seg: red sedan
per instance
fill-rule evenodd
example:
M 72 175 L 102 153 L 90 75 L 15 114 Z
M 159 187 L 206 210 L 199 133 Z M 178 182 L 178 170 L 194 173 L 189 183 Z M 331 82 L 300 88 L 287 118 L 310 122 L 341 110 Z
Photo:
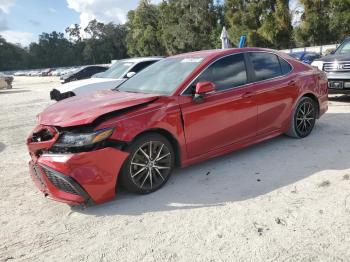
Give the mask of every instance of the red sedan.
M 166 183 L 175 167 L 183 167 L 231 152 L 268 139 L 284 134 L 297 138 L 304 138 L 312 132 L 316 120 L 328 110 L 327 89 L 327 80 L 324 73 L 274 50 L 254 48 L 235 49 L 195 52 L 171 57 L 156 63 L 120 86 L 117 90 L 97 92 L 87 96 L 74 97 L 55 104 L 49 107 L 38 116 L 38 125 L 30 135 L 27 141 L 32 160 L 29 164 L 31 176 L 39 189 L 50 198 L 73 205 L 89 205 L 102 203 L 115 198 L 117 181 L 121 183 L 127 190 L 141 194 L 150 193 L 159 189 Z

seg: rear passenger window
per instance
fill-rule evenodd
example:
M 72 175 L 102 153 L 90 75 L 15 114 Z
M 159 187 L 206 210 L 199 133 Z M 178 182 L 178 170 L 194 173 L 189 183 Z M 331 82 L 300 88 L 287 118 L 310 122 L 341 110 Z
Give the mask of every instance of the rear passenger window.
M 255 81 L 260 81 L 269 79 L 277 77 L 282 75 L 282 72 L 280 64 L 278 57 L 274 54 L 261 52 L 255 52 L 257 53 L 251 52 L 253 53 L 249 53 L 250 59 L 253 66 L 254 74 L 255 72 Z
M 224 90 L 243 85 L 247 83 L 247 76 L 245 62 L 243 53 L 222 58 L 214 63 L 201 74 L 194 84 L 195 86 L 199 82 L 209 81 L 215 84 L 216 90 L 220 91 Z
M 283 76 L 284 75 L 285 75 L 292 71 L 292 68 L 290 64 L 283 59 L 281 58 L 279 58 L 280 63 Z

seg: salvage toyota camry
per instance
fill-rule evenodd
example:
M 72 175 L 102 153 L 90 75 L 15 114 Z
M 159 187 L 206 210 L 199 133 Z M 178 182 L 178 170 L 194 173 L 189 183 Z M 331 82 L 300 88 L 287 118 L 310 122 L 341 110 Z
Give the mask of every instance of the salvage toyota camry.
M 38 124 L 27 140 L 31 160 L 29 164 L 31 176 L 37 186 L 47 197 L 72 205 L 90 205 L 102 203 L 115 198 L 117 182 L 122 184 L 129 191 L 144 194 L 153 192 L 159 189 L 166 183 L 175 167 L 183 167 L 221 155 L 277 136 L 284 133 L 296 138 L 304 138 L 312 132 L 316 120 L 328 110 L 327 89 L 327 80 L 324 73 L 274 50 L 254 48 L 234 49 L 196 52 L 170 57 L 154 64 L 126 82 L 117 89 L 97 92 L 86 96 L 74 97 L 50 106 L 38 116 Z

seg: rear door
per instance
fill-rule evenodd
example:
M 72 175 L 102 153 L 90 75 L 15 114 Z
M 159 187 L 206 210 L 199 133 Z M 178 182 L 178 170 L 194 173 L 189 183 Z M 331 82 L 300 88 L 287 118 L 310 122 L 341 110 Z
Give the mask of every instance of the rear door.
M 292 68 L 289 63 L 275 54 L 266 52 L 251 52 L 247 54 L 250 66 L 254 80 L 254 85 L 257 91 L 256 98 L 258 108 L 257 125 L 257 135 L 264 134 L 276 131 L 287 125 L 290 118 L 293 102 L 298 95 L 295 80 L 295 76 L 292 72 Z
M 190 157 L 195 157 L 208 152 L 255 136 L 256 135 L 257 113 L 257 106 L 256 101 L 253 95 L 254 89 L 248 83 L 249 81 L 245 63 L 244 54 L 235 54 L 219 59 L 207 68 L 190 86 L 180 98 L 180 106 L 182 111 L 185 130 L 185 134 L 188 153 Z M 218 90 L 205 96 L 203 102 L 197 103 L 193 101 L 193 91 L 197 83 L 207 81 L 213 82 Z

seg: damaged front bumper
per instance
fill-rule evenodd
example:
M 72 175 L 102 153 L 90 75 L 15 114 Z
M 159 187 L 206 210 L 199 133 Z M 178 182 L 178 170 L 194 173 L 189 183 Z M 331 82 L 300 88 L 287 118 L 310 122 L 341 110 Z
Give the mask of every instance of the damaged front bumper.
M 29 166 L 31 176 L 36 186 L 48 197 L 54 200 L 72 205 L 83 205 L 90 206 L 94 204 L 99 204 L 111 200 L 115 197 L 115 191 L 119 172 L 124 162 L 128 156 L 128 154 L 113 148 L 107 148 L 96 151 L 76 154 L 56 155 L 44 154 L 37 159 L 30 161 Z
M 79 205 L 90 206 L 96 204 L 100 204 L 112 200 L 115 196 L 118 176 L 124 162 L 128 156 L 128 153 L 112 147 L 108 147 L 97 150 L 87 152 L 62 154 L 42 153 L 49 149 L 56 141 L 58 136 L 54 133 L 49 141 L 37 142 L 28 141 L 28 148 L 32 159 L 29 163 L 29 168 L 31 177 L 38 189 L 48 198 L 71 205 Z

